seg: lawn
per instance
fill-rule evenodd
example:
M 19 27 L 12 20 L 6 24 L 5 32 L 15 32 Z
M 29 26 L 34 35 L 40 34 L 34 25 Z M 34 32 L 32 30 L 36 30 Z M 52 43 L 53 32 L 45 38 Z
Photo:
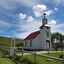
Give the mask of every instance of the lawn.
M 15 64 L 15 61 L 14 63 L 11 59 L 5 58 L 1 58 L 5 55 L 3 54 L 5 51 L 0 49 L 0 64 Z
M 35 59 L 36 63 L 37 64 L 63 64 L 63 62 L 62 61 L 54 60 L 50 60 L 52 61 L 48 60 L 48 58 L 37 56 L 36 57 L 36 61 Z M 24 64 L 31 64 L 26 62 L 29 61 L 28 60 L 34 64 L 34 55 L 29 55 L 25 56 L 22 58 L 27 59 L 27 61 L 25 59 Z
M 36 56 L 36 60 L 34 59 L 34 55 L 25 55 L 20 57 L 21 62 L 18 64 L 35 64 L 34 62 L 35 60 L 36 64 L 62 64 L 64 63 L 62 61 L 54 60 L 50 60 L 47 58 L 39 56 Z M 5 58 L 0 58 L 0 64 L 15 64 L 11 59 Z M 45 55 L 46 55 L 59 58 L 60 53 L 61 54 L 64 54 L 64 52 L 58 52 L 54 53 L 48 53 L 50 54 L 46 53 L 42 53 Z M 0 55 L 2 55 L 2 51 L 0 49 Z
M 9 59 L 5 58 L 0 58 L 0 64 L 16 64 L 14 62 Z
M 62 61 L 49 59 L 44 57 L 36 56 L 36 64 L 63 64 L 63 62 Z M 22 59 L 21 57 L 22 63 L 23 64 L 34 64 L 34 55 L 25 55 L 25 57 L 24 55 Z M 42 53 L 45 55 L 51 56 L 54 57 L 59 58 L 60 53 L 61 54 L 64 54 L 64 52 L 56 52 L 54 53 L 48 53 L 50 54 L 46 53 Z M 30 63 L 30 62 L 31 62 L 32 63 Z
M 48 53 L 50 54 L 46 53 L 44 54 L 46 55 L 59 58 L 59 55 L 63 54 L 64 56 L 64 52 L 58 52 L 54 53 Z

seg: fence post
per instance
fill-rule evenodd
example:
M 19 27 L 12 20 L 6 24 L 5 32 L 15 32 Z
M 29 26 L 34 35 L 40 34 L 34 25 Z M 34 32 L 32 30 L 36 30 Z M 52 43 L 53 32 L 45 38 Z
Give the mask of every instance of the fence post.
M 64 54 L 63 56 L 63 64 L 64 64 Z
M 33 53 L 35 53 L 34 56 L 34 64 L 36 64 L 36 51 Z
M 23 50 L 22 48 L 22 58 L 23 56 L 24 48 Z

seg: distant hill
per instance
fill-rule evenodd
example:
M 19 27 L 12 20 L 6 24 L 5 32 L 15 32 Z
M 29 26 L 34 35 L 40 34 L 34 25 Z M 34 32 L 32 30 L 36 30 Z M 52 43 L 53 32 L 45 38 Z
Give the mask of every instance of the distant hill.
M 13 38 L 4 37 L 0 36 L 0 46 L 5 46 L 10 47 L 11 45 L 11 39 Z M 25 42 L 21 39 L 15 39 L 16 43 L 16 46 L 22 46 L 23 44 L 21 43 Z

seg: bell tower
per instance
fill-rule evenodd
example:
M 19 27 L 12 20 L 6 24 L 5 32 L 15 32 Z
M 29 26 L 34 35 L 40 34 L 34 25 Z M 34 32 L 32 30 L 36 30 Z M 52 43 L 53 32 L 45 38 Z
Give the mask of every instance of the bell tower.
M 42 24 L 44 27 L 46 23 L 47 24 L 46 12 L 45 14 L 44 12 L 44 18 L 42 20 Z

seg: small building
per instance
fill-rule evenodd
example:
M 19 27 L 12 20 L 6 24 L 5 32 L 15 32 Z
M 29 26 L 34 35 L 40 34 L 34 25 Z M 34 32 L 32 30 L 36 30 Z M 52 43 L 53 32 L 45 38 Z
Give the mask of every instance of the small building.
M 45 16 L 46 14 L 44 12 L 44 18 L 42 20 L 42 25 L 38 28 L 40 28 L 40 30 L 32 33 L 27 36 L 24 40 L 25 40 L 24 45 L 24 49 L 37 50 L 41 49 L 42 50 L 51 50 L 52 49 L 51 42 L 51 35 L 50 28 L 47 24 L 48 21 L 46 17 Z

